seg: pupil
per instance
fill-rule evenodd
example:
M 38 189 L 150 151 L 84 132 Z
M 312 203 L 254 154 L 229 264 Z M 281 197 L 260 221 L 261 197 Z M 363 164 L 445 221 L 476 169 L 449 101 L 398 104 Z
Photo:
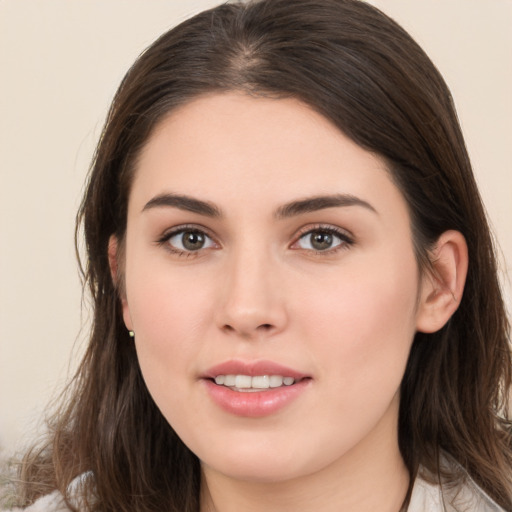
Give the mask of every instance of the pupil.
M 195 232 L 188 232 L 183 234 L 182 242 L 185 249 L 190 250 L 196 250 L 201 249 L 205 242 L 204 237 L 201 233 Z
M 318 232 L 312 236 L 312 245 L 315 249 L 320 250 L 324 250 L 330 248 L 333 242 L 332 235 L 328 233 Z

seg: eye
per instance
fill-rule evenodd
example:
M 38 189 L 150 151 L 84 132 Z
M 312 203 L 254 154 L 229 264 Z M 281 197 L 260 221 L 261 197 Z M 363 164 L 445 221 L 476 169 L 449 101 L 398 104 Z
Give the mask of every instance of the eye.
M 162 242 L 166 242 L 173 251 L 185 253 L 196 252 L 202 249 L 210 248 L 215 246 L 214 241 L 205 233 L 197 229 L 180 229 L 179 231 L 175 231 L 167 235 Z
M 310 250 L 318 252 L 328 252 L 347 245 L 351 245 L 353 242 L 347 235 L 333 228 L 317 228 L 315 229 L 311 229 L 301 236 L 294 245 L 299 249 Z

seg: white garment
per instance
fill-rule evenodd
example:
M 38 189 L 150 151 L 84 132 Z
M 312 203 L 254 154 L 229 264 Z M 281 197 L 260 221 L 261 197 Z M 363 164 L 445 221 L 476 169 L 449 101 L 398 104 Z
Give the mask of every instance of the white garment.
M 464 486 L 453 489 L 437 484 L 432 484 L 419 477 L 415 481 L 409 506 L 407 512 L 506 512 L 495 503 L 467 476 Z M 8 512 L 69 512 L 69 508 L 65 504 L 61 494 L 56 491 L 51 494 L 43 497 L 27 508 L 23 509 L 13 509 Z M 76 480 L 71 484 L 76 487 Z
M 465 476 L 466 480 L 464 485 L 454 488 L 444 485 L 430 483 L 419 477 L 415 481 L 410 502 L 407 512 L 506 512 L 500 507 L 477 486 L 469 476 Z
M 48 495 L 40 498 L 30 506 L 21 510 L 20 508 L 10 509 L 4 512 L 69 512 L 70 509 L 65 504 L 61 494 L 56 491 Z
M 31 505 L 23 509 L 17 508 L 0 511 L 1 512 L 70 512 L 69 506 L 67 506 L 61 493 L 56 490 L 50 494 L 42 497 L 37 500 Z M 68 491 L 73 505 L 81 512 L 86 512 L 81 499 L 80 486 L 89 478 L 91 474 L 89 471 L 80 475 L 73 480 L 68 487 Z

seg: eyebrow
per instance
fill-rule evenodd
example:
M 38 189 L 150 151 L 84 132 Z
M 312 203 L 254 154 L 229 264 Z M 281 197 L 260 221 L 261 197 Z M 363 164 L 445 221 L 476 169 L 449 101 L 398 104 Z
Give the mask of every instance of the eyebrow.
M 324 195 L 307 198 L 301 200 L 293 201 L 282 206 L 276 210 L 275 217 L 279 219 L 287 218 L 321 210 L 331 208 L 357 206 L 365 208 L 374 213 L 378 214 L 377 210 L 369 203 L 355 196 L 348 194 L 336 194 L 332 195 Z
M 167 193 L 165 194 L 161 194 L 156 196 L 146 203 L 142 211 L 146 211 L 154 208 L 163 207 L 172 207 L 209 217 L 216 218 L 222 216 L 221 210 L 212 203 L 194 198 L 190 196 Z
M 329 208 L 357 206 L 362 207 L 374 213 L 379 214 L 376 210 L 370 203 L 350 194 L 336 194 L 332 195 L 321 195 L 290 202 L 278 208 L 273 216 L 277 219 L 284 219 Z M 214 204 L 210 202 L 197 199 L 187 195 L 165 193 L 156 196 L 146 203 L 142 211 L 146 211 L 154 208 L 165 207 L 171 207 L 213 218 L 218 218 L 223 216 L 222 211 Z

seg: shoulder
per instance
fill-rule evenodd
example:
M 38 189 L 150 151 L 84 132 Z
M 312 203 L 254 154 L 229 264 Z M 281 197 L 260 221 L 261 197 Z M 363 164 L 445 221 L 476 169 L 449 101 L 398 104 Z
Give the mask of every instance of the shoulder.
M 407 512 L 438 512 L 442 511 L 442 498 L 441 487 L 436 484 L 432 484 L 424 480 L 420 476 L 415 480 L 410 502 Z
M 409 506 L 407 512 L 506 512 L 492 500 L 471 478 L 456 462 L 447 462 L 461 473 L 461 478 L 458 484 L 454 485 L 443 482 L 435 483 L 421 477 L 421 473 L 415 481 Z
M 46 496 L 40 498 L 30 506 L 22 509 L 18 508 L 5 510 L 4 512 L 69 512 L 70 510 L 67 506 L 62 496 L 58 491 L 54 491 L 54 492 Z
M 71 512 L 62 494 L 57 490 L 49 494 L 39 498 L 32 504 L 25 508 L 18 508 L 3 510 L 1 512 Z M 85 510 L 83 499 L 81 497 L 88 487 L 83 487 L 91 478 L 91 473 L 83 473 L 73 480 L 67 489 L 71 503 L 74 507 L 80 511 Z

